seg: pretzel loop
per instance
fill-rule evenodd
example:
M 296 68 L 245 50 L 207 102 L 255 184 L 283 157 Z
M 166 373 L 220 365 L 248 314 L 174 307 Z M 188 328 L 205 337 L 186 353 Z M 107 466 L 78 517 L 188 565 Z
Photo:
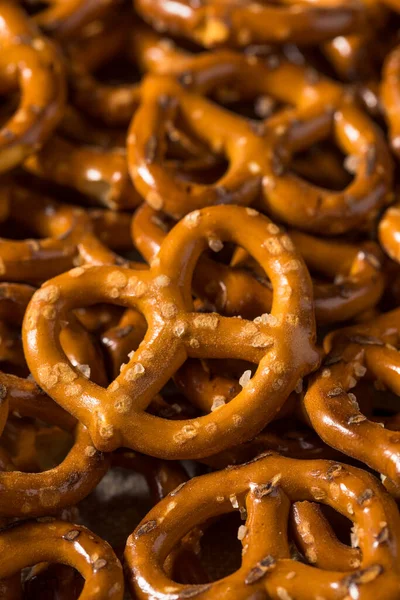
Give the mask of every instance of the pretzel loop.
M 106 598 L 112 600 L 122 600 L 124 592 L 122 568 L 109 544 L 81 525 L 76 525 L 62 521 L 53 520 L 49 522 L 30 522 L 4 529 L 0 531 L 0 549 L 3 557 L 0 568 L 0 578 L 8 578 L 26 567 L 43 562 L 52 562 L 63 563 L 75 568 L 85 579 L 84 588 L 78 600 L 102 600 Z

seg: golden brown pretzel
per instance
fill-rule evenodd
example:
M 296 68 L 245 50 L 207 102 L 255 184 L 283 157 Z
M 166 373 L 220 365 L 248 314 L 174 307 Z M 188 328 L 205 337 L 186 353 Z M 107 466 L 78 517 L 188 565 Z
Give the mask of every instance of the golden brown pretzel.
M 50 562 L 63 563 L 75 568 L 85 578 L 85 584 L 78 600 L 122 600 L 124 593 L 124 586 L 122 568 L 109 544 L 83 526 L 56 520 L 44 521 L 37 520 L 7 527 L 0 531 L 0 547 L 3 557 L 0 567 L 0 580 L 11 577 L 26 567 L 43 562 Z M 14 600 L 14 596 L 6 596 L 4 600 Z
M 237 600 L 266 595 L 274 600 L 293 598 L 297 600 L 310 600 L 310 581 L 313 596 L 333 600 L 356 597 L 362 600 L 373 599 L 385 585 L 385 600 L 397 598 L 400 583 L 398 565 L 399 517 L 395 503 L 372 476 L 359 469 L 327 461 L 297 461 L 272 454 L 250 464 L 194 479 L 170 494 L 149 513 L 128 540 L 125 556 L 128 563 L 131 588 L 138 597 L 145 600 L 154 597 L 161 599 L 200 597 L 205 599 L 230 598 L 233 590 Z M 164 559 L 179 539 L 194 527 L 210 518 L 233 511 L 241 507 L 247 508 L 247 518 L 242 539 L 243 552 L 241 568 L 230 575 L 213 583 L 194 586 L 184 586 L 167 577 L 162 568 Z M 291 559 L 287 533 L 287 522 L 290 503 L 306 500 L 328 504 L 354 522 L 358 530 L 362 559 L 358 570 L 348 569 L 344 572 L 319 569 Z
M 328 335 L 324 343 L 325 350 L 330 353 L 320 371 L 311 382 L 304 398 L 304 407 L 315 430 L 326 443 L 361 461 L 393 481 L 397 496 L 400 479 L 400 445 L 397 433 L 385 428 L 382 424 L 370 421 L 359 409 L 355 395 L 350 392 L 360 378 L 367 374 L 377 380 L 382 382 L 396 394 L 400 394 L 400 382 L 398 374 L 399 355 L 397 349 L 399 333 L 399 321 L 400 311 L 398 309 L 379 316 L 371 321 L 342 329 Z
M 363 22 L 363 14 L 359 6 L 350 2 L 344 2 L 334 5 L 329 2 L 320 2 L 316 4 L 309 2 L 301 4 L 290 1 L 286 2 L 281 6 L 271 5 L 261 1 L 249 2 L 214 0 L 206 0 L 199 2 L 192 2 L 188 0 L 134 0 L 135 7 L 144 19 L 149 21 L 155 28 L 161 31 L 167 30 L 174 35 L 185 36 L 206 47 L 210 47 L 222 45 L 241 46 L 271 42 L 281 43 L 289 41 L 309 44 L 328 39 L 338 34 L 345 34 L 359 28 Z
M 92 267 L 78 274 L 76 270 L 51 280 L 34 295 L 25 315 L 24 328 L 24 347 L 29 367 L 42 388 L 88 426 L 98 448 L 111 450 L 123 445 L 157 456 L 170 458 L 205 456 L 251 437 L 260 431 L 279 409 L 300 378 L 316 366 L 320 357 L 314 347 L 314 322 L 311 284 L 304 265 L 287 237 L 266 218 L 253 211 L 233 206 L 208 208 L 188 215 L 168 235 L 150 271 L 135 271 L 113 267 Z M 60 321 L 79 306 L 105 302 L 140 309 L 149 325 L 143 343 L 107 389 L 100 388 L 87 380 L 67 362 L 58 340 Z M 223 240 L 237 243 L 250 251 L 266 270 L 276 291 L 271 313 L 253 323 L 239 319 L 224 318 L 216 314 L 203 315 L 192 312 L 191 287 L 192 274 L 199 255 L 208 245 L 218 251 Z M 162 421 L 144 412 L 154 396 L 187 358 L 240 358 L 259 365 L 254 377 L 248 370 L 241 380 L 243 391 L 216 415 L 208 415 L 193 421 Z M 43 318 L 44 307 L 51 307 L 55 311 L 52 319 Z M 65 393 L 73 389 L 80 396 L 78 403 Z M 154 435 L 157 422 L 164 429 L 162 438 Z M 265 394 L 268 398 L 261 411 L 258 399 Z M 56 371 L 61 364 L 70 381 Z
M 107 234 L 106 220 L 112 220 L 106 211 L 94 213 L 86 213 L 81 207 L 58 203 L 52 199 L 13 182 L 9 185 L 4 185 L 0 193 L 9 205 L 8 217 L 11 224 L 16 224 L 22 231 L 26 230 L 41 239 L 32 239 L 16 240 L 0 238 L 0 280 L 7 281 L 41 282 L 82 262 L 94 264 L 129 264 L 108 249 L 93 232 L 97 228 L 93 221 L 97 219 L 97 227 L 100 237 L 104 237 L 103 232 Z M 119 222 L 118 216 L 114 221 Z
M 0 0 L 0 16 L 2 24 L 0 32 L 0 94 L 6 94 L 21 89 L 21 98 L 17 110 L 0 129 L 0 174 L 21 163 L 25 157 L 42 146 L 61 119 L 65 101 L 65 88 L 63 63 L 57 50 L 52 43 L 42 36 L 14 1 Z
M 142 201 L 130 181 L 126 163 L 125 150 L 121 148 L 115 148 L 107 149 L 79 144 L 55 135 L 48 142 L 39 152 L 29 157 L 23 165 L 26 170 L 41 178 L 61 185 L 70 187 L 87 196 L 98 205 L 114 209 L 133 209 Z
M 327 323 L 347 320 L 376 305 L 382 295 L 384 287 L 384 277 L 381 266 L 382 255 L 377 245 L 372 242 L 353 244 L 335 240 L 325 240 L 290 229 L 289 235 L 310 269 L 318 274 L 334 278 L 333 284 L 314 281 L 314 298 L 317 323 Z M 220 312 L 227 315 L 240 315 L 246 318 L 253 318 L 262 312 L 269 312 L 272 301 L 272 290 L 261 269 L 257 268 L 253 274 L 254 265 L 245 252 L 241 251 L 235 254 L 229 266 L 216 262 L 205 256 L 201 257 L 195 271 L 194 283 L 194 291 L 201 299 L 206 300 Z M 157 254 L 168 229 L 168 222 L 163 215 L 144 203 L 136 212 L 132 221 L 132 240 L 147 262 L 151 262 Z
M 262 202 L 269 212 L 290 225 L 317 232 L 322 229 L 329 234 L 342 233 L 367 222 L 374 217 L 378 209 L 391 198 L 392 164 L 382 134 L 342 88 L 311 70 L 285 61 L 268 67 L 259 59 L 223 51 L 194 57 L 179 79 L 197 94 L 184 90 L 172 77 L 151 75 L 142 84 L 142 102 L 132 121 L 128 138 L 128 159 L 130 172 L 137 189 L 152 207 L 178 218 L 193 209 L 206 205 L 226 203 L 251 204 L 262 192 Z M 178 114 L 189 126 L 193 134 L 213 149 L 215 154 L 225 156 L 229 163 L 227 171 L 213 183 L 205 185 L 183 179 L 165 162 L 166 144 L 164 137 L 169 124 L 175 121 Z M 328 190 L 311 184 L 288 170 L 294 155 L 329 136 L 333 136 L 345 152 L 353 157 L 356 164 L 354 180 L 341 191 Z M 219 88 L 232 89 L 240 100 L 266 95 L 294 108 L 282 110 L 263 123 L 251 121 L 223 110 L 199 94 L 209 95 Z M 351 130 L 357 133 L 349 137 Z

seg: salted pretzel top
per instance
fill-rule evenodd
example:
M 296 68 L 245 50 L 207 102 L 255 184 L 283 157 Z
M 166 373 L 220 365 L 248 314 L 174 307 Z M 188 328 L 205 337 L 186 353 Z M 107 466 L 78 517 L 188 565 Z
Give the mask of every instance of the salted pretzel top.
M 325 350 L 329 353 L 324 365 L 312 381 L 304 399 L 304 406 L 315 430 L 326 443 L 363 462 L 390 479 L 397 489 L 392 493 L 399 494 L 400 484 L 400 446 L 398 433 L 384 427 L 379 423 L 370 421 L 360 410 L 355 395 L 349 392 L 363 376 L 367 374 L 382 382 L 395 394 L 400 395 L 400 382 L 398 371 L 400 362 L 398 349 L 400 309 L 397 309 L 381 315 L 371 321 L 342 329 L 328 335 L 324 342 Z
M 266 64 L 252 56 L 247 57 L 231 52 L 219 52 L 194 56 L 179 78 L 188 91 L 170 76 L 148 75 L 141 87 L 141 103 L 132 121 L 128 138 L 128 160 L 130 172 L 136 187 L 150 205 L 177 218 L 191 210 L 214 204 L 251 204 L 261 195 L 263 204 L 271 214 L 295 227 L 317 232 L 322 229 L 329 234 L 341 233 L 356 228 L 373 218 L 380 207 L 391 198 L 392 162 L 382 134 L 358 107 L 355 100 L 338 85 L 307 68 L 286 62 Z M 200 184 L 183 178 L 166 164 L 166 133 L 170 124 L 179 118 L 186 123 L 191 133 L 213 150 L 216 155 L 225 156 L 229 162 L 227 170 L 214 184 Z M 289 170 L 292 156 L 332 134 L 345 152 L 353 157 L 356 164 L 354 180 L 341 191 L 329 190 L 312 184 Z M 263 122 L 252 121 L 226 111 L 203 96 L 221 94 L 224 88 L 241 100 L 266 96 L 295 108 L 285 108 Z M 358 131 L 352 138 L 348 132 Z
M 399 588 L 398 547 L 400 536 L 400 523 L 395 503 L 372 476 L 361 470 L 329 461 L 299 461 L 270 454 L 244 466 L 196 478 L 175 490 L 150 511 L 128 540 L 125 555 L 129 567 L 132 587 L 140 599 L 158 598 L 168 600 L 197 597 L 208 599 L 230 598 L 234 588 L 235 598 L 244 599 L 265 593 L 274 600 L 293 598 L 300 600 L 309 600 L 311 580 L 313 596 L 333 600 L 355 597 L 365 600 L 374 598 L 385 585 L 385 598 L 395 600 Z M 163 571 L 163 563 L 170 550 L 183 535 L 209 518 L 240 509 L 247 509 L 241 567 L 231 575 L 211 583 L 194 586 L 183 585 L 171 580 Z M 290 504 L 300 500 L 308 500 L 329 505 L 353 521 L 357 529 L 362 556 L 360 568 L 341 572 L 319 569 L 290 558 L 287 523 Z
M 302 261 L 295 251 L 289 238 L 267 219 L 253 210 L 230 206 L 209 208 L 192 213 L 174 227 L 165 240 L 149 271 L 135 271 L 113 267 L 78 268 L 47 282 L 33 297 L 25 316 L 23 337 L 27 362 L 36 380 L 47 392 L 89 428 L 96 447 L 108 450 L 124 445 L 157 456 L 170 458 L 205 456 L 248 438 L 260 431 L 279 409 L 300 378 L 318 364 L 318 354 L 313 345 L 315 330 L 310 279 Z M 105 302 L 138 309 L 146 317 L 148 328 L 144 340 L 107 390 L 96 386 L 69 365 L 58 341 L 59 324 L 73 308 Z M 219 250 L 224 240 L 233 242 L 248 249 L 266 270 L 275 289 L 271 314 L 260 318 L 256 323 L 217 315 L 192 313 L 191 278 L 199 255 L 207 246 Z M 180 421 L 162 420 L 163 437 L 154 435 L 160 420 L 144 411 L 154 396 L 189 356 L 199 358 L 240 358 L 259 365 L 254 376 L 248 370 L 242 380 L 243 389 L 235 399 L 218 411 L 194 420 Z M 43 315 L 46 305 L 53 308 L 50 319 Z M 57 375 L 57 365 L 62 365 L 67 377 Z
M 174 35 L 185 36 L 206 47 L 225 45 L 240 46 L 270 42 L 314 43 L 328 39 L 338 34 L 343 35 L 361 26 L 363 19 L 361 7 L 351 2 L 343 2 L 336 4 L 329 2 L 321 2 L 317 4 L 310 2 L 299 3 L 291 0 L 280 5 L 268 4 L 262 1 L 248 2 L 217 0 L 203 0 L 199 3 L 188 0 L 169 1 L 157 0 L 134 0 L 134 4 L 139 13 L 157 29 L 161 31 L 167 30 Z
M 7 171 L 21 162 L 28 155 L 37 150 L 50 135 L 61 118 L 65 100 L 65 87 L 63 63 L 55 46 L 38 32 L 36 28 L 21 9 L 15 3 L 8 0 L 0 0 L 0 16 L 2 23 L 0 34 L 0 87 L 2 94 L 21 88 L 21 99 L 16 112 L 0 129 L 0 172 Z

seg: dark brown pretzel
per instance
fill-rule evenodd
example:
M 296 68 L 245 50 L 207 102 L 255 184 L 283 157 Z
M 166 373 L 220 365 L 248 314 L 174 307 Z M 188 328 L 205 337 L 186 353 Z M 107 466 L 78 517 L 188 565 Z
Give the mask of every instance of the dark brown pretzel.
M 400 384 L 398 374 L 398 330 L 399 308 L 376 318 L 371 321 L 343 329 L 329 335 L 325 340 L 325 348 L 330 354 L 320 372 L 312 381 L 304 398 L 304 407 L 315 430 L 326 443 L 363 462 L 393 481 L 397 494 L 400 481 L 400 450 L 398 434 L 367 418 L 359 409 L 356 398 L 350 391 L 361 377 L 367 373 L 385 384 L 396 394 L 400 394 Z
M 328 39 L 339 34 L 346 34 L 359 27 L 363 21 L 362 10 L 352 3 L 333 4 L 321 2 L 317 4 L 306 2 L 302 4 L 290 1 L 282 6 L 269 5 L 260 1 L 243 3 L 237 0 L 227 2 L 223 0 L 207 0 L 193 3 L 189 0 L 180 0 L 176 2 L 159 0 L 134 0 L 134 4 L 139 13 L 157 29 L 163 31 L 167 30 L 174 35 L 187 37 L 206 47 L 224 45 L 243 46 L 268 42 L 276 42 L 281 43 L 289 41 L 309 44 Z
M 110 450 L 122 445 L 161 457 L 192 457 L 210 454 L 251 437 L 260 431 L 279 409 L 300 378 L 315 367 L 319 359 L 313 345 L 314 327 L 311 298 L 312 289 L 301 259 L 294 251 L 290 240 L 265 218 L 252 211 L 232 206 L 205 209 L 191 214 L 176 226 L 167 237 L 150 271 L 134 271 L 113 267 L 92 267 L 79 272 L 73 271 L 50 281 L 35 294 L 26 312 L 24 326 L 24 346 L 28 364 L 35 378 L 48 393 L 90 428 L 97 447 Z M 70 310 L 104 301 L 138 309 L 143 313 L 148 323 L 148 329 L 143 343 L 107 390 L 100 388 L 86 379 L 68 363 L 58 340 L 60 319 L 66 318 Z M 216 250 L 221 248 L 222 239 L 237 243 L 252 252 L 266 270 L 276 291 L 271 313 L 255 323 L 239 319 L 224 318 L 216 314 L 203 315 L 192 312 L 191 289 L 192 274 L 199 255 L 209 245 Z M 154 396 L 188 357 L 198 358 L 239 358 L 259 364 L 254 378 L 248 370 L 241 379 L 243 391 L 216 415 L 207 415 L 193 421 L 162 421 L 144 412 Z M 155 426 L 159 421 L 163 428 L 163 438 L 154 436 Z M 261 411 L 257 401 L 267 393 L 268 399 Z M 50 319 L 43 317 L 46 306 L 55 310 Z M 271 351 L 274 363 L 269 365 Z M 78 394 L 79 403 L 73 399 Z
M 64 68 L 59 53 L 52 43 L 42 36 L 28 19 L 23 11 L 11 0 L 0 0 L 0 16 L 2 24 L 0 32 L 0 88 L 2 94 L 12 92 L 20 87 L 21 99 L 17 110 L 0 129 L 0 173 L 8 170 L 22 162 L 24 158 L 42 146 L 61 119 L 65 100 Z
M 297 461 L 272 454 L 248 465 L 197 478 L 174 491 L 149 513 L 128 540 L 125 556 L 130 568 L 130 581 L 132 590 L 141 600 L 156 597 L 160 599 L 201 597 L 206 599 L 229 598 L 234 588 L 237 600 L 267 595 L 275 600 L 294 598 L 298 600 L 309 600 L 311 581 L 313 596 L 336 600 L 356 595 L 363 600 L 374 598 L 384 586 L 386 599 L 396 599 L 399 588 L 399 575 L 397 563 L 397 541 L 400 535 L 399 517 L 395 503 L 372 476 L 359 469 L 327 461 Z M 186 586 L 171 580 L 162 569 L 163 563 L 171 548 L 190 530 L 210 518 L 246 507 L 247 517 L 242 538 L 243 553 L 241 568 L 229 576 L 209 584 Z M 358 531 L 362 558 L 359 568 L 348 568 L 343 572 L 319 569 L 291 559 L 287 535 L 287 522 L 290 503 L 305 500 L 327 504 L 353 521 Z

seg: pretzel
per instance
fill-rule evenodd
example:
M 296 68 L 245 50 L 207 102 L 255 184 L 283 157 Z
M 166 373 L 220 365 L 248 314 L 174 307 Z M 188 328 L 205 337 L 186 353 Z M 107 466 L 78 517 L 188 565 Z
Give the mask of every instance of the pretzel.
M 124 149 L 117 148 L 107 149 L 76 144 L 57 136 L 53 136 L 51 140 L 37 153 L 29 157 L 24 164 L 24 168 L 31 173 L 41 178 L 61 185 L 70 187 L 87 196 L 98 205 L 114 209 L 134 208 L 142 201 L 129 180 Z
M 21 99 L 17 110 L 0 129 L 0 173 L 7 171 L 19 164 L 30 154 L 40 148 L 50 135 L 61 118 L 65 100 L 64 68 L 59 53 L 52 43 L 43 37 L 39 33 L 16 3 L 8 0 L 2 0 L 0 4 L 0 16 L 2 23 L 0 38 L 1 55 L 0 60 L 0 86 L 2 95 L 21 89 Z
M 383 382 L 396 394 L 400 393 L 397 371 L 398 357 L 397 349 L 399 309 L 381 315 L 370 322 L 342 329 L 327 336 L 324 342 L 325 349 L 330 352 L 325 365 L 312 381 L 304 398 L 304 407 L 315 430 L 325 442 L 364 463 L 391 480 L 398 489 L 400 478 L 399 442 L 396 434 L 377 423 L 370 421 L 360 411 L 354 394 L 348 392 L 365 373 Z
M 0 578 L 8 578 L 26 567 L 42 562 L 55 562 L 68 564 L 76 569 L 85 579 L 84 587 L 79 599 L 103 600 L 107 599 L 122 600 L 124 592 L 124 586 L 122 568 L 112 549 L 106 542 L 84 527 L 52 519 L 50 522 L 32 521 L 0 530 L 0 546 L 3 557 L 0 568 Z
M 26 312 L 24 324 L 24 348 L 29 367 L 41 387 L 89 428 L 97 449 L 111 450 L 121 445 L 162 458 L 197 457 L 214 453 L 253 436 L 263 428 L 281 406 L 299 379 L 318 364 L 318 354 L 313 346 L 314 326 L 310 281 L 299 256 L 294 252 L 289 239 L 265 218 L 237 207 L 221 207 L 195 212 L 176 226 L 167 237 L 150 271 L 134 271 L 112 267 L 94 267 L 84 270 L 84 278 L 74 271 L 49 281 L 33 298 Z M 60 319 L 79 306 L 106 302 L 140 310 L 149 324 L 143 343 L 107 390 L 95 386 L 69 365 L 58 341 Z M 267 316 L 257 324 L 238 319 L 226 319 L 216 314 L 200 315 L 191 312 L 191 279 L 197 258 L 209 242 L 214 249 L 221 249 L 221 239 L 238 243 L 252 252 L 266 270 L 276 290 L 276 299 L 272 307 L 272 319 Z M 203 358 L 241 358 L 259 365 L 255 376 L 248 382 L 249 371 L 242 379 L 243 391 L 216 415 L 208 415 L 195 420 L 172 422 L 158 419 L 143 412 L 153 397 L 188 357 Z M 73 388 L 85 393 L 78 404 L 64 394 L 69 385 L 61 375 L 53 376 L 54 365 L 59 363 L 68 371 L 68 379 L 73 378 Z M 54 309 L 54 319 L 43 318 L 43 310 L 48 305 Z M 268 403 L 260 414 L 259 398 L 268 392 Z M 153 436 L 156 422 L 162 426 L 164 436 Z M 269 366 L 270 351 L 279 369 Z M 278 338 L 272 335 L 278 323 L 282 331 Z M 301 358 L 291 344 L 302 347 Z M 85 288 L 84 301 L 81 294 Z
M 107 14 L 113 6 L 118 4 L 120 0 L 47 0 L 45 8 L 41 8 L 42 3 L 38 0 L 23 0 L 28 9 L 30 6 L 35 11 L 31 18 L 35 22 L 46 31 L 60 39 L 68 38 L 78 32 L 86 25 Z M 38 5 L 38 11 L 36 11 L 36 5 Z
M 250 204 L 262 193 L 262 205 L 270 212 L 290 225 L 317 232 L 322 229 L 329 234 L 341 233 L 355 228 L 373 218 L 379 208 L 390 199 L 392 170 L 390 157 L 383 138 L 369 119 L 358 109 L 354 100 L 344 94 L 343 89 L 325 78 L 315 79 L 315 73 L 287 62 L 268 68 L 254 57 L 247 58 L 234 53 L 221 52 L 192 59 L 192 68 L 181 74 L 181 81 L 186 82 L 197 94 L 186 91 L 170 77 L 151 75 L 142 84 L 142 102 L 133 119 L 128 137 L 128 160 L 130 172 L 136 187 L 149 204 L 157 210 L 161 209 L 177 219 L 188 211 L 208 205 L 225 203 Z M 167 125 L 174 121 L 176 114 L 180 114 L 196 136 L 214 149 L 215 153 L 225 155 L 229 162 L 227 172 L 213 184 L 208 185 L 182 180 L 164 162 L 166 147 L 164 138 Z M 293 154 L 327 137 L 332 132 L 342 148 L 354 157 L 357 164 L 355 179 L 342 191 L 336 192 L 317 187 L 286 171 Z M 241 98 L 269 95 L 286 104 L 293 104 L 296 108 L 280 111 L 264 123 L 255 123 L 225 111 L 199 95 L 214 92 L 218 88 L 231 88 Z M 354 127 L 359 133 L 356 143 L 347 136 Z
M 400 534 L 398 513 L 394 502 L 372 476 L 358 469 L 329 461 L 298 461 L 271 454 L 247 465 L 194 479 L 176 490 L 151 510 L 128 540 L 125 555 L 129 568 L 129 584 L 138 598 L 185 598 L 199 596 L 206 598 L 228 597 L 233 588 L 238 600 L 265 593 L 275 600 L 285 598 L 310 599 L 310 580 L 313 595 L 333 600 L 356 594 L 363 600 L 376 596 L 384 585 L 386 599 L 396 598 L 399 587 L 396 544 Z M 242 538 L 243 554 L 241 567 L 231 575 L 213 583 L 194 586 L 184 586 L 168 578 L 162 568 L 164 558 L 177 541 L 195 526 L 212 517 L 231 512 L 245 506 L 248 513 Z M 315 568 L 291 559 L 287 535 L 287 521 L 290 502 L 295 502 L 300 499 L 326 503 L 352 520 L 358 530 L 362 559 L 359 569 L 340 572 Z
M 381 269 L 382 254 L 375 243 L 352 244 L 329 240 L 324 240 L 292 230 L 289 234 L 309 268 L 335 279 L 333 284 L 314 282 L 314 298 L 317 323 L 326 323 L 349 319 L 369 308 L 376 305 L 382 295 L 384 287 L 384 276 Z M 272 291 L 262 271 L 258 268 L 253 276 L 251 272 L 253 265 L 246 253 L 236 253 L 229 266 L 214 261 L 208 257 L 202 256 L 197 265 L 193 283 L 195 292 L 201 299 L 207 299 L 218 311 L 228 315 L 240 315 L 246 318 L 253 318 L 261 312 L 269 312 L 272 301 Z M 162 215 L 144 203 L 136 212 L 132 222 L 132 240 L 148 263 L 154 259 L 165 236 L 168 223 Z M 337 260 L 331 262 L 330 257 L 334 254 Z
M 158 0 L 134 0 L 134 6 L 141 16 L 160 31 L 169 31 L 172 35 L 186 37 L 206 47 L 228 45 L 241 47 L 251 44 L 259 44 L 270 42 L 316 43 L 331 38 L 336 35 L 343 35 L 361 27 L 364 15 L 354 3 L 342 3 L 334 6 L 330 3 L 321 3 L 317 5 L 309 3 L 302 4 L 291 2 L 281 6 L 266 5 L 262 2 L 244 3 L 238 1 L 228 2 L 216 0 L 194 3 L 187 0 L 179 0 L 175 3 Z

